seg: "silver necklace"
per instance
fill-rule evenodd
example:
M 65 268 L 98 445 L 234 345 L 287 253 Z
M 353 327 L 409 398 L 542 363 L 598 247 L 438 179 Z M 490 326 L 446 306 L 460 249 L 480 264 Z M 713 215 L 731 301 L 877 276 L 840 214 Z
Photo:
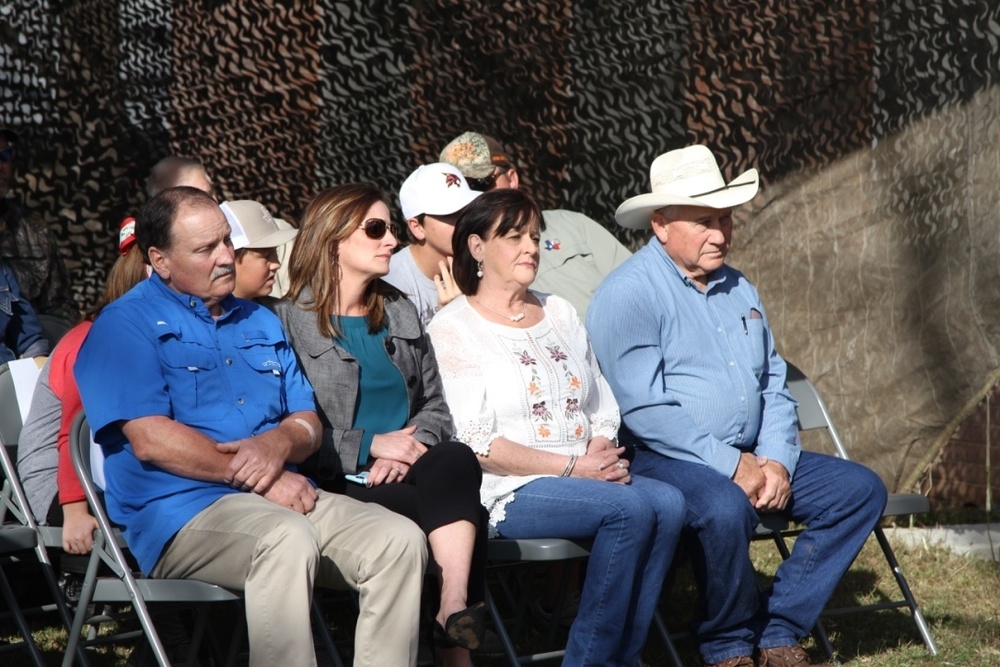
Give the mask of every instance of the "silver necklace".
M 525 318 L 526 314 L 526 303 L 522 305 L 522 311 L 518 314 L 512 316 L 501 313 L 490 308 L 481 301 L 477 297 L 473 297 L 478 304 L 489 311 L 514 323 L 519 322 Z

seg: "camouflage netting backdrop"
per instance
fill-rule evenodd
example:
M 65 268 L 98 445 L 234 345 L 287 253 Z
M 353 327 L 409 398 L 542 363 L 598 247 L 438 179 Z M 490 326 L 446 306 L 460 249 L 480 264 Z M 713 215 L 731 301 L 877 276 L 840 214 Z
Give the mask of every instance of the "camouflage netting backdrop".
M 1000 194 L 1000 5 L 993 0 L 804 0 L 795 3 L 752 0 L 547 1 L 367 0 L 302 2 L 125 0 L 16 0 L 0 5 L 0 122 L 20 131 L 23 145 L 17 193 L 56 230 L 82 305 L 92 304 L 115 253 L 116 224 L 143 201 L 137 187 L 155 161 L 170 153 L 201 157 L 228 198 L 255 198 L 293 220 L 316 191 L 335 183 L 362 179 L 394 191 L 410 171 L 468 128 L 495 135 L 515 154 L 527 186 L 545 206 L 578 209 L 614 228 L 612 212 L 625 197 L 648 190 L 648 164 L 662 151 L 699 141 L 712 147 L 730 176 L 755 165 L 765 180 L 760 196 L 741 213 L 733 259 L 760 287 L 783 352 L 816 381 L 855 454 L 897 488 L 912 486 L 950 433 L 952 425 L 995 381 L 1000 359 Z M 634 245 L 644 239 L 615 231 Z

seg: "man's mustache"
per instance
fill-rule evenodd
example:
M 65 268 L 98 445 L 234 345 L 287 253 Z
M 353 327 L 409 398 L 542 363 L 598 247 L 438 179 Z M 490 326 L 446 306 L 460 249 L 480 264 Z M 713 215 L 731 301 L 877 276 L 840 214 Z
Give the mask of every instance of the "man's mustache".
M 219 267 L 215 269 L 211 275 L 211 279 L 215 280 L 226 276 L 235 273 L 235 264 L 228 264 Z

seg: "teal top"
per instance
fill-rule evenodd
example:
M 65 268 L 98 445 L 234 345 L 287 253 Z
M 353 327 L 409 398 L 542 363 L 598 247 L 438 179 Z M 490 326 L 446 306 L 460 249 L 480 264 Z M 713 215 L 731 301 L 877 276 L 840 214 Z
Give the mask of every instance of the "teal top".
M 357 360 L 359 380 L 353 427 L 363 432 L 358 458 L 358 468 L 367 466 L 373 435 L 399 430 L 406 425 L 409 409 L 405 382 L 397 367 L 391 361 L 385 347 L 387 332 L 386 326 L 373 334 L 369 332 L 365 316 L 340 316 L 337 323 L 342 335 L 335 341 Z

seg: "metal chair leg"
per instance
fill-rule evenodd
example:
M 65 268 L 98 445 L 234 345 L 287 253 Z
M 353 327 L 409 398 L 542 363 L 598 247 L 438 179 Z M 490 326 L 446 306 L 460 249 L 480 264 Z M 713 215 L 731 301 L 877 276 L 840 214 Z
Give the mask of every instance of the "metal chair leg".
M 34 664 L 39 667 L 45 667 L 45 662 L 39 648 L 35 642 L 29 626 L 26 619 L 21 611 L 18 603 L 10 586 L 9 581 L 0 567 L 0 593 L 8 607 L 23 638 L 25 647 L 28 651 Z

